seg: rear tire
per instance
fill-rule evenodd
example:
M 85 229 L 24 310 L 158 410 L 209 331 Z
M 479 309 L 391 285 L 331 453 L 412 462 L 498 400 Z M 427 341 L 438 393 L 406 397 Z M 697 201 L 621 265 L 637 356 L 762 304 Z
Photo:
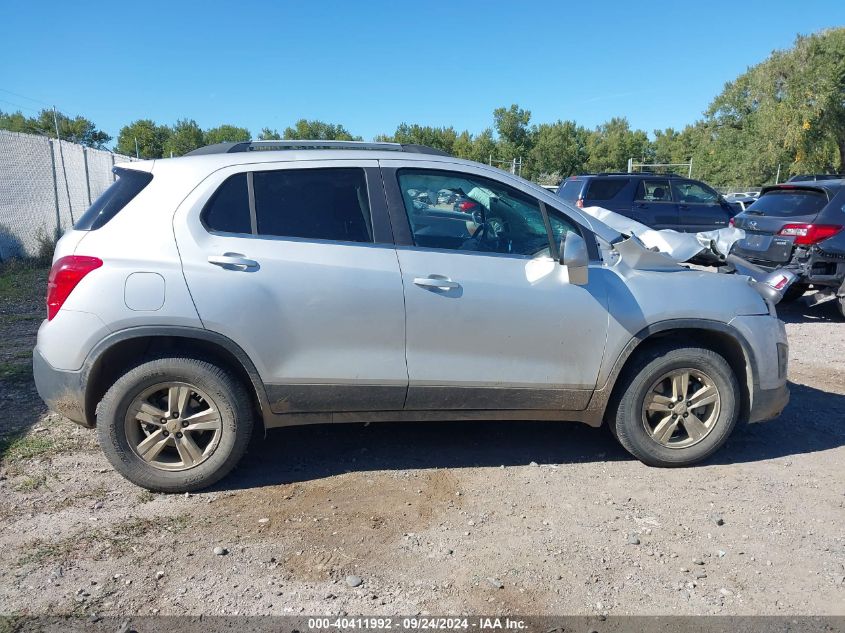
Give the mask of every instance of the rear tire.
M 616 437 L 623 447 L 645 464 L 660 467 L 676 467 L 692 465 L 707 458 L 723 445 L 736 426 L 740 409 L 740 387 L 733 370 L 722 356 L 708 348 L 657 346 L 643 352 L 625 372 L 622 378 L 624 387 L 619 398 L 615 416 L 610 422 Z M 680 392 L 682 399 L 675 397 Z
M 223 368 L 207 361 L 186 357 L 166 357 L 143 362 L 122 375 L 107 392 L 97 409 L 97 432 L 102 450 L 115 469 L 134 484 L 152 491 L 163 492 L 189 492 L 208 487 L 222 478 L 232 470 L 246 451 L 254 423 L 252 402 L 242 383 Z

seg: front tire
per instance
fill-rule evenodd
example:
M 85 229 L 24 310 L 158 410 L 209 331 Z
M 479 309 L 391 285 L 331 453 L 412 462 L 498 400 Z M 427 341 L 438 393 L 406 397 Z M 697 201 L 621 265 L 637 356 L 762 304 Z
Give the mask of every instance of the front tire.
M 740 389 L 736 376 L 727 361 L 717 353 L 706 348 L 658 346 L 642 353 L 626 371 L 623 377 L 625 387 L 619 399 L 615 416 L 610 422 L 617 438 L 623 447 L 645 464 L 660 467 L 675 467 L 692 465 L 706 459 L 722 446 L 736 426 L 740 409 Z
M 208 487 L 229 473 L 245 453 L 254 424 L 251 400 L 243 385 L 225 369 L 208 361 L 186 357 L 166 357 L 143 362 L 122 375 L 107 392 L 97 409 L 97 426 L 100 445 L 107 458 L 117 471 L 136 485 L 156 492 L 188 492 Z

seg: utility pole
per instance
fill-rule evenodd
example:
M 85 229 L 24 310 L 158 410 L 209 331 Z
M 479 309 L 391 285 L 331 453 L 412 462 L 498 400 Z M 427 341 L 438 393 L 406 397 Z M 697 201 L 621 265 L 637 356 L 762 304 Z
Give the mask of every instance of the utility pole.
M 65 161 L 63 155 L 63 150 L 61 142 L 56 106 L 53 106 L 53 115 L 56 132 L 56 140 L 62 165 L 62 170 L 65 183 L 65 187 L 68 203 L 68 208 L 71 221 L 71 226 L 74 222 L 72 205 Z
M 57 140 L 60 140 L 60 137 L 58 121 L 57 116 L 57 111 L 55 106 L 53 106 L 52 111 L 53 109 L 54 126 L 55 124 L 56 136 Z
M 134 140 L 136 152 L 136 159 L 139 158 L 139 148 L 138 144 L 137 137 L 134 137 Z
M 776 177 L 775 184 L 779 184 L 779 179 L 781 168 L 781 164 L 779 164 L 778 167 Z

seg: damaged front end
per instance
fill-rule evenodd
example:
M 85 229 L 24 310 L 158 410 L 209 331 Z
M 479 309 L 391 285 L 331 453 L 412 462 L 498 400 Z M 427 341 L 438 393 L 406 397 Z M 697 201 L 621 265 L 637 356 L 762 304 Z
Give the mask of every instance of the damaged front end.
M 793 288 L 800 294 L 802 289 L 814 288 L 815 292 L 803 299 L 810 306 L 836 300 L 841 313 L 845 316 L 845 233 L 840 233 L 824 241 L 808 246 L 796 246 L 789 261 L 781 266 L 773 268 L 760 266 L 734 253 L 726 257 L 727 272 L 737 272 L 751 277 L 756 281 L 769 285 L 777 291 L 779 296 L 776 303 L 788 295 L 788 291 Z

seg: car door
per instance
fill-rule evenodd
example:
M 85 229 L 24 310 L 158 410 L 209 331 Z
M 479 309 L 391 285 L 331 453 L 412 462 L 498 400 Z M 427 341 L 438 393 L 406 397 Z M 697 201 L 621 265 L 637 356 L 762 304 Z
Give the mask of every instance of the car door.
M 409 380 L 406 410 L 442 409 L 533 409 L 578 410 L 585 408 L 595 387 L 608 327 L 605 289 L 597 274 L 584 287 L 569 283 L 567 269 L 551 255 L 550 238 L 538 200 L 495 177 L 493 170 L 433 162 L 381 161 L 405 293 L 406 317 L 406 352 Z M 444 204 L 420 205 L 413 192 L 445 189 L 459 190 L 475 204 L 473 213 L 456 212 Z M 554 230 L 559 236 L 570 230 L 583 231 L 561 213 L 552 210 Z
M 654 229 L 672 229 L 679 230 L 678 206 L 672 196 L 672 190 L 668 178 L 644 178 L 638 183 L 632 208 L 632 218 Z
M 404 301 L 399 267 L 392 239 L 377 161 L 339 161 L 258 164 L 226 168 L 210 175 L 178 209 L 173 222 L 186 280 L 203 325 L 232 339 L 250 356 L 265 384 L 272 410 L 277 413 L 333 411 L 401 410 L 407 389 Z
M 732 214 L 728 204 L 724 203 L 717 192 L 704 184 L 696 181 L 684 179 L 672 179 L 672 186 L 673 193 L 678 205 L 680 230 L 687 232 L 695 232 L 708 231 L 727 227 Z

